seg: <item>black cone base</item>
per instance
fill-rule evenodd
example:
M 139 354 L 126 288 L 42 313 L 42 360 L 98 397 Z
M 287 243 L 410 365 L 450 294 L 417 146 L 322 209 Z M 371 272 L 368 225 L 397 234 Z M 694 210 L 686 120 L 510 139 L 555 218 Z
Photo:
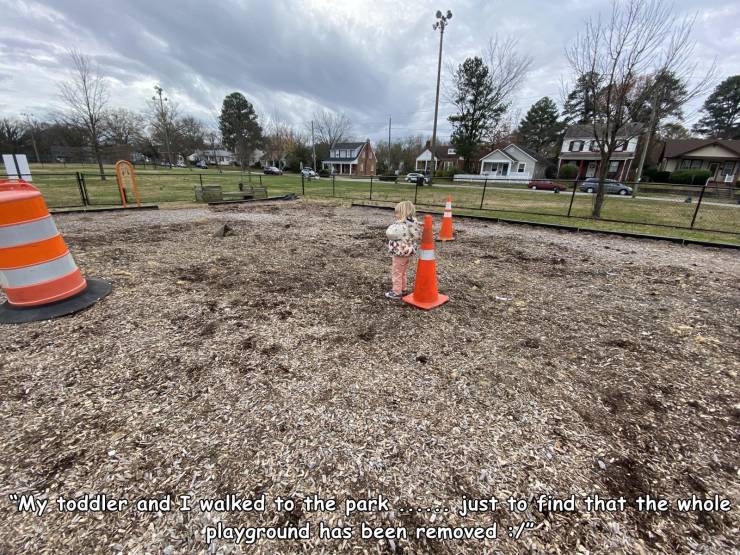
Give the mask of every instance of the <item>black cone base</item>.
M 0 306 L 0 323 L 13 324 L 18 324 L 51 319 L 75 313 L 92 305 L 110 293 L 112 289 L 111 284 L 101 280 L 87 278 L 87 288 L 82 292 L 67 299 L 46 305 L 33 307 L 14 307 L 7 302 Z

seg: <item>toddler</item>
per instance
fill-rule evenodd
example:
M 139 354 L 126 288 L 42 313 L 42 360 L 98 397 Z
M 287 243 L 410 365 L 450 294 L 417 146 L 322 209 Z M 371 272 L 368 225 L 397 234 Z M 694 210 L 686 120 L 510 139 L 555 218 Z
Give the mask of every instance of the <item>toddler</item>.
M 392 257 L 392 290 L 384 295 L 390 299 L 400 299 L 407 291 L 407 275 L 409 262 L 417 249 L 420 236 L 420 226 L 415 217 L 415 206 L 409 201 L 404 201 L 397 204 L 395 208 L 395 215 L 396 221 L 387 228 L 386 235 L 389 240 L 388 249 Z

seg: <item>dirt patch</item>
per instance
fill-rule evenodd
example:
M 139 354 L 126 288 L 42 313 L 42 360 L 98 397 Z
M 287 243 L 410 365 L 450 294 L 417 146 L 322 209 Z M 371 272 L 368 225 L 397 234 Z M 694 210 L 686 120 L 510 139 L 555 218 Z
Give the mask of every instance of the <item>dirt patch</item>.
M 474 552 L 533 553 L 617 552 L 728 553 L 737 549 L 737 511 L 720 515 L 611 513 L 498 513 L 465 520 L 454 514 L 462 497 L 591 494 L 632 497 L 650 492 L 668 498 L 720 494 L 738 501 L 737 457 L 740 284 L 740 264 L 736 253 L 653 242 L 457 220 L 458 241 L 437 245 L 438 285 L 451 301 L 428 313 L 383 298 L 390 285 L 384 234 L 390 212 L 300 203 L 138 213 L 57 217 L 57 223 L 84 272 L 114 282 L 114 293 L 84 313 L 54 321 L 9 328 L 0 338 L 1 495 L 29 491 L 54 497 L 92 491 L 130 497 L 188 493 L 200 498 L 229 493 L 301 496 L 316 492 L 341 499 L 381 493 L 391 499 L 392 512 L 340 519 L 350 525 L 425 526 L 427 515 L 398 513 L 400 507 L 449 506 L 448 524 L 538 522 L 519 542 L 504 537 L 495 542 L 417 542 L 334 544 L 314 539 L 310 545 L 281 543 L 280 552 L 341 552 L 453 553 Z M 269 510 L 263 515 L 184 513 L 106 515 L 83 524 L 72 514 L 49 513 L 39 520 L 6 510 L 0 529 L 0 553 L 110 553 L 113 544 L 123 552 L 203 553 L 203 526 L 221 519 L 228 525 L 318 522 L 339 516 Z M 277 544 L 265 542 L 251 548 L 223 546 L 223 552 L 275 553 Z M 234 235 L 212 237 L 226 223 Z

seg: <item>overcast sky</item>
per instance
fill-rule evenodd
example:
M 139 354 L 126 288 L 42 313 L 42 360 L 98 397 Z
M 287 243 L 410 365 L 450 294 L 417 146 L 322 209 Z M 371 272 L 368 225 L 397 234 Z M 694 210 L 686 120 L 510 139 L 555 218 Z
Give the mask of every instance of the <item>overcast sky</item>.
M 512 114 L 521 116 L 533 102 L 548 94 L 561 105 L 561 80 L 570 77 L 563 51 L 587 16 L 606 10 L 609 0 L 493 0 L 434 2 L 415 0 L 282 0 L 264 1 L 242 0 L 140 0 L 52 1 L 0 0 L 0 116 L 16 116 L 27 111 L 40 118 L 59 109 L 58 84 L 69 77 L 69 47 L 94 57 L 109 80 L 110 106 L 144 110 L 157 82 L 185 113 L 189 113 L 213 127 L 224 95 L 240 90 L 255 106 L 262 119 L 271 114 L 302 128 L 315 109 L 322 107 L 346 113 L 353 123 L 353 134 L 357 139 L 387 137 L 388 115 L 393 116 L 393 136 L 431 134 L 438 36 L 432 29 L 436 9 L 452 10 L 453 17 L 445 34 L 442 71 L 472 55 L 481 54 L 492 35 L 520 37 L 520 49 L 534 58 L 533 68 L 514 99 Z M 702 68 L 717 58 L 717 81 L 740 71 L 740 3 L 736 0 L 675 0 L 675 13 L 697 15 L 693 36 L 697 41 L 695 55 Z M 449 134 L 449 106 L 441 105 L 439 130 L 443 136 Z M 687 108 L 689 119 L 694 121 L 703 97 Z

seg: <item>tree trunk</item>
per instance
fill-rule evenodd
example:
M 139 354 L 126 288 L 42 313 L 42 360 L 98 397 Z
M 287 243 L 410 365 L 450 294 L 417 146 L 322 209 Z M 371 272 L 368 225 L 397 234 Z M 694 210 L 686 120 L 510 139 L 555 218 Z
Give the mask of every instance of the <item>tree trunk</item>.
M 594 200 L 592 216 L 595 220 L 601 218 L 601 211 L 605 196 L 606 188 L 604 182 L 608 171 L 609 161 L 609 153 L 602 153 L 598 174 L 598 178 L 599 180 Z
M 98 163 L 100 174 L 101 181 L 105 181 L 106 179 L 103 166 L 102 159 L 97 141 L 94 141 L 93 144 L 94 152 Z

